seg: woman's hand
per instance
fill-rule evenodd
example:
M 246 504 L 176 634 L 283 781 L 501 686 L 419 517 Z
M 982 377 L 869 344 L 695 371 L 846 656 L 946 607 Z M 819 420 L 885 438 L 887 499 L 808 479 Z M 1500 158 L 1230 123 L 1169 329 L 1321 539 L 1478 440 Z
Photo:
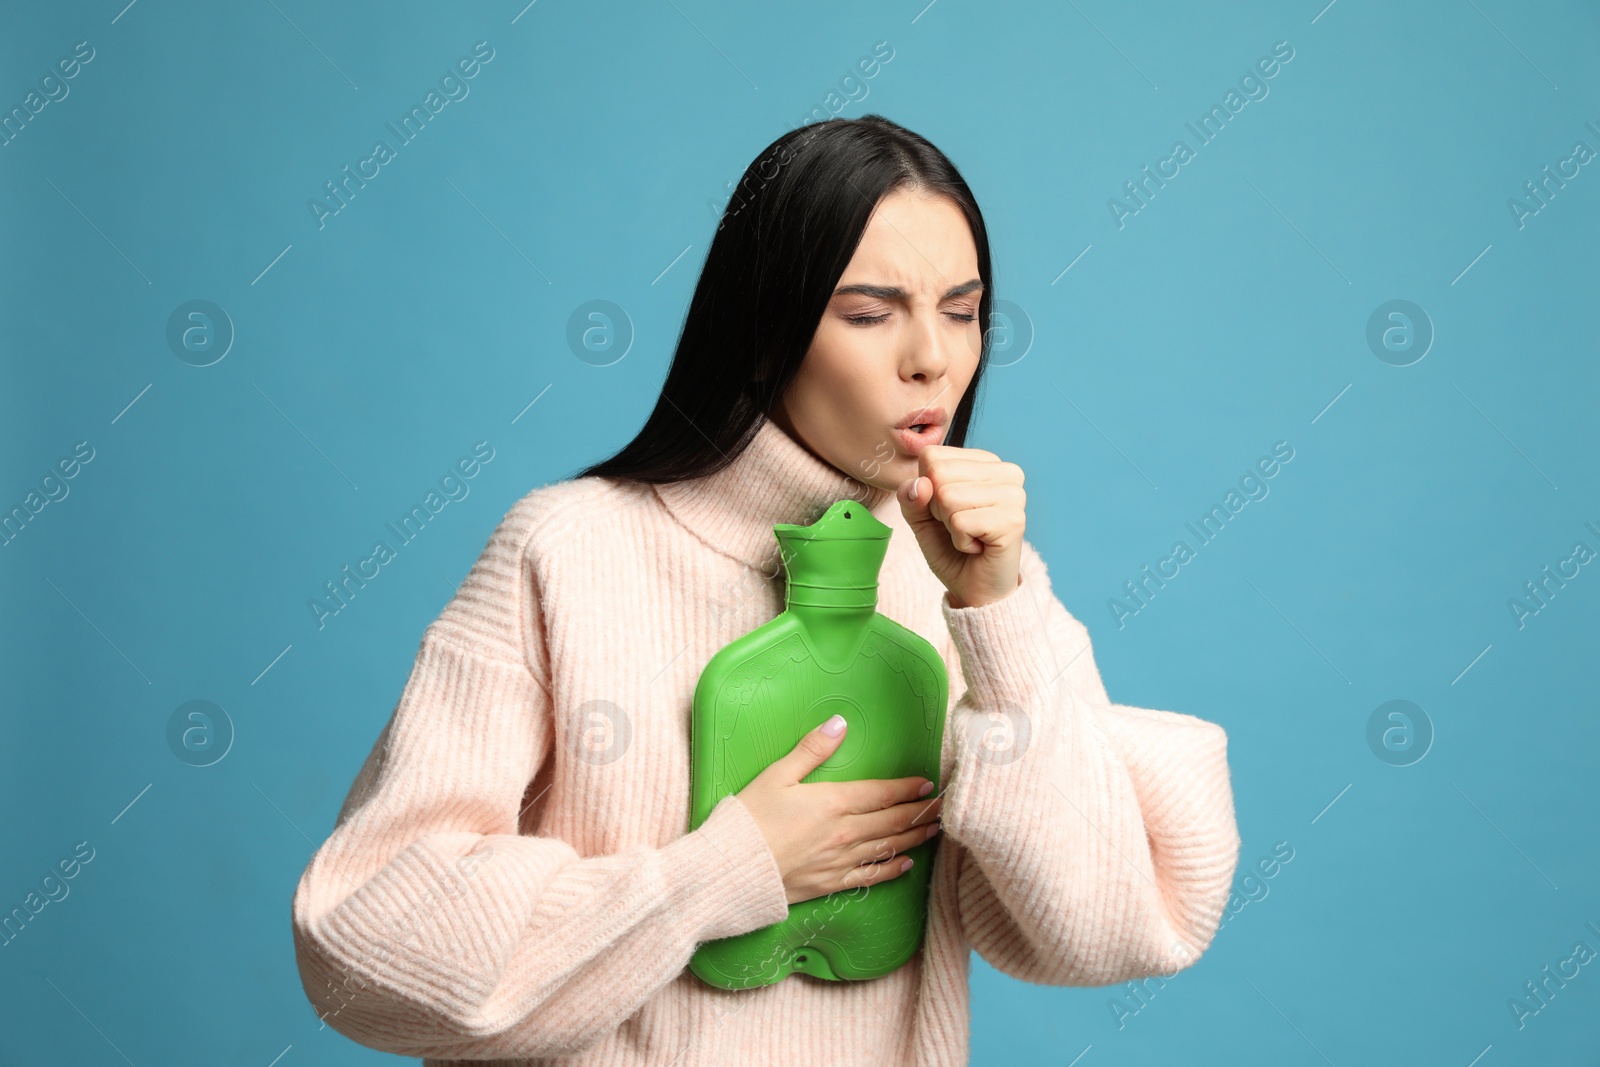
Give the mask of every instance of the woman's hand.
M 802 783 L 802 779 L 835 752 L 845 735 L 845 720 L 838 715 L 806 734 L 789 754 L 773 762 L 737 795 L 758 823 L 776 859 L 791 905 L 824 895 L 892 879 L 910 868 L 912 860 L 897 854 L 934 837 L 943 797 L 927 799 L 933 783 L 922 777 Z M 825 732 L 834 725 L 839 729 L 835 737 Z
M 897 494 L 904 514 L 932 571 L 947 588 L 952 608 L 977 607 L 1006 597 L 1019 585 L 1021 548 L 1025 526 L 1024 474 L 1021 468 L 985 450 L 930 444 L 919 453 L 919 474 L 900 485 Z

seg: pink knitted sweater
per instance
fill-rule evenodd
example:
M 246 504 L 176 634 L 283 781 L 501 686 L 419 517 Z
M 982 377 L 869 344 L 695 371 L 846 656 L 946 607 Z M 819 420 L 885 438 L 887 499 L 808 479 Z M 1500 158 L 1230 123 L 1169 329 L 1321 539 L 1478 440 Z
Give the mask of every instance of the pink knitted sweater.
M 852 480 L 766 421 L 750 446 L 718 474 L 660 488 L 586 477 L 529 491 L 506 513 L 454 598 L 426 631 L 398 703 L 354 781 L 331 835 L 312 857 L 292 900 L 294 946 L 305 992 L 325 1023 L 361 1044 L 443 1065 L 491 1059 L 509 1064 L 961 1065 L 969 1061 L 968 951 L 1023 981 L 1060 985 L 1105 985 L 1187 966 L 1210 944 L 1229 891 L 1239 847 L 1223 729 L 1190 715 L 1112 704 L 1097 673 L 1086 628 L 1055 598 L 1042 558 L 1025 542 L 1017 591 L 986 606 L 952 609 L 890 493 Z M 689 833 L 689 717 L 695 681 L 714 652 L 783 610 L 784 578 L 772 525 L 811 522 L 830 504 L 849 495 L 894 529 L 880 577 L 878 610 L 932 642 L 948 664 L 951 702 L 941 763 L 945 800 L 923 946 L 900 970 L 869 982 L 828 981 L 800 975 L 747 991 L 713 989 L 685 969 L 697 943 L 763 928 L 788 914 L 780 871 L 758 825 L 738 797 L 725 797 L 699 829 Z

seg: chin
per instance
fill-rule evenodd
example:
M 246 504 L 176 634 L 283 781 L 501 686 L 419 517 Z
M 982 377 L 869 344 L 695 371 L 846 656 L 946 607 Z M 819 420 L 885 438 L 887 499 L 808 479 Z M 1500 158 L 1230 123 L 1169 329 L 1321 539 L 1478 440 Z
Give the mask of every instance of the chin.
M 910 477 L 912 472 L 902 473 L 902 464 L 898 462 L 879 465 L 875 475 L 869 477 L 862 471 L 858 470 L 852 477 L 863 484 L 885 491 L 891 495 L 897 492 L 899 486 Z
M 913 457 L 908 458 L 901 456 L 892 463 L 886 464 L 879 471 L 877 483 L 889 492 L 894 493 L 908 480 L 917 475 L 919 468 L 918 460 Z

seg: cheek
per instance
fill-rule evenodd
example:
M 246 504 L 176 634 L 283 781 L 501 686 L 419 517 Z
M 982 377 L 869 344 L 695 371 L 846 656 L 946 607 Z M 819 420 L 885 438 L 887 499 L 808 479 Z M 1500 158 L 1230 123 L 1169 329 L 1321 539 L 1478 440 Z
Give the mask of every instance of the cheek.
M 982 350 L 983 335 L 974 322 L 970 327 L 967 336 L 967 349 L 963 354 L 962 364 L 964 369 L 964 376 L 963 381 L 969 381 L 976 371 Z
M 979 361 L 979 354 L 975 352 L 964 360 L 960 380 L 963 389 L 971 381 L 977 370 Z
M 866 339 L 863 331 L 853 336 L 848 331 L 837 329 L 820 330 L 796 379 L 817 402 L 842 417 L 857 419 L 872 414 L 874 397 L 880 397 L 892 383 L 893 370 L 886 364 L 881 344 L 876 346 Z
M 797 415 L 819 431 L 825 430 L 831 436 L 836 435 L 839 425 L 853 419 L 858 388 L 848 367 L 841 366 L 839 361 L 818 357 L 817 353 L 810 354 L 795 378 L 790 396 L 790 403 Z

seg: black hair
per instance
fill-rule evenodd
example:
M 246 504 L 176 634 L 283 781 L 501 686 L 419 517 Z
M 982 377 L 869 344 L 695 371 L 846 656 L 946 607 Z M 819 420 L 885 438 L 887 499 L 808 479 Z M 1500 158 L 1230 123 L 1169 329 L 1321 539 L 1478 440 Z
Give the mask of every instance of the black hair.
M 873 210 L 884 196 L 904 187 L 951 198 L 965 214 L 975 243 L 982 290 L 978 312 L 982 343 L 976 370 L 952 417 L 944 443 L 963 448 L 990 349 L 989 320 L 993 298 L 989 246 L 982 216 L 971 191 L 951 161 L 926 139 L 882 116 L 869 113 L 857 119 L 834 118 L 796 128 L 775 140 L 750 164 L 721 216 L 697 283 L 670 366 L 655 407 L 636 436 L 617 453 L 578 472 L 575 477 L 597 476 L 661 484 L 701 477 L 725 467 L 744 449 L 798 372 L 840 277 L 853 257 Z

